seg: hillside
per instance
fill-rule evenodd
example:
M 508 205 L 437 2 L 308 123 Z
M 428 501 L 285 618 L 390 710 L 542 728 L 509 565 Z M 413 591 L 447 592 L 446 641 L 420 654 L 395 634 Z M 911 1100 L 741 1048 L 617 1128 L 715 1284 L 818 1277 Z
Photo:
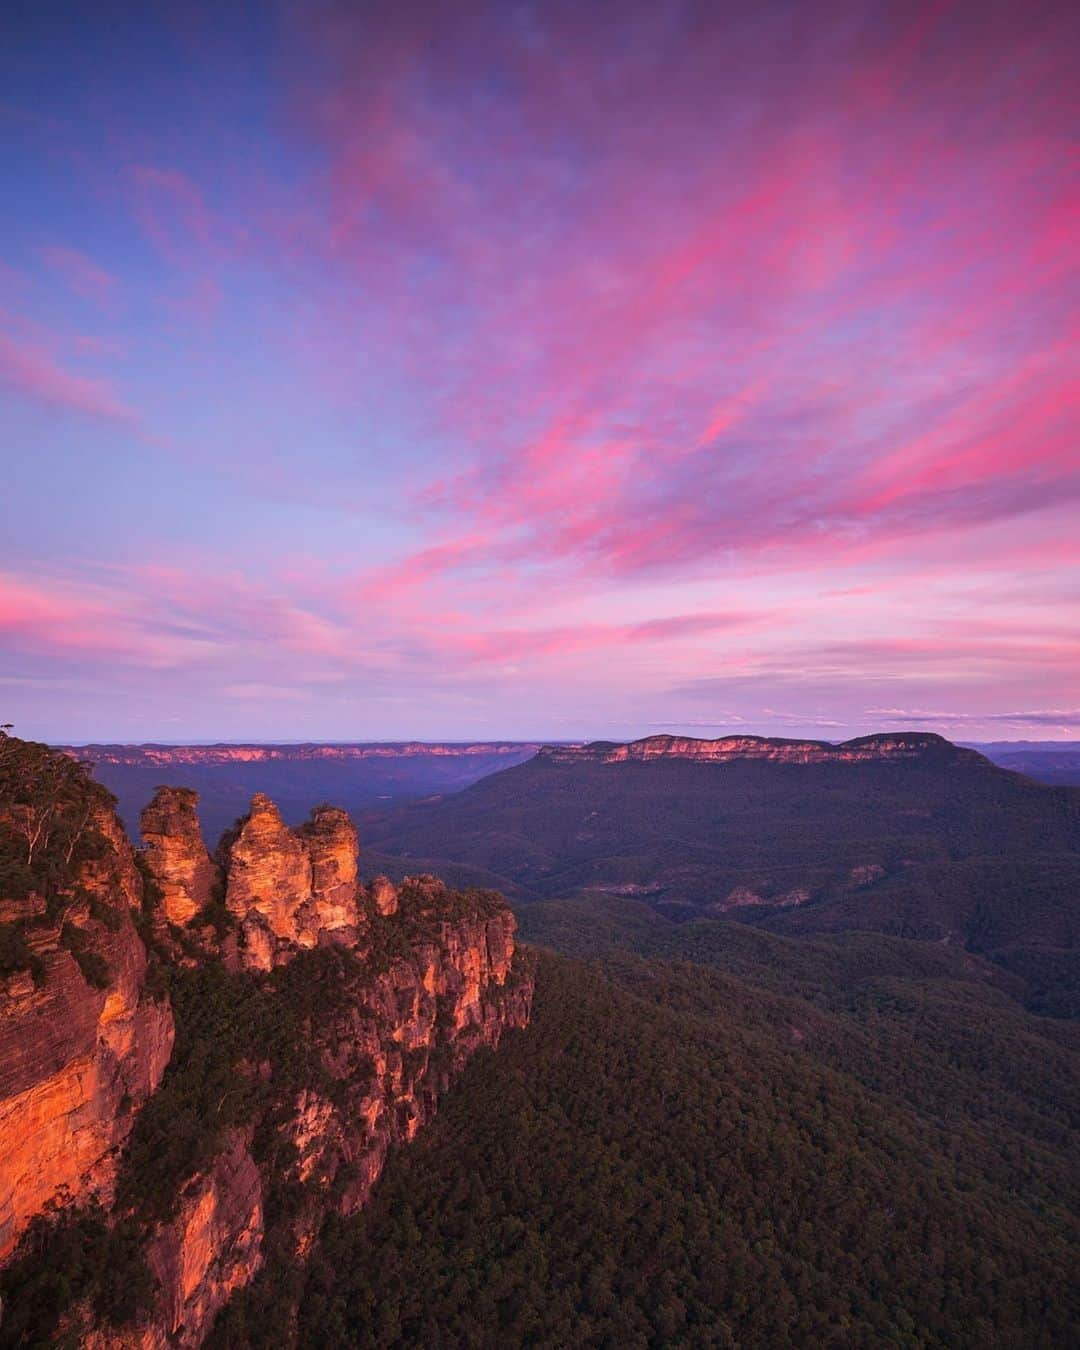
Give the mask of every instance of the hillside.
M 4 1131 L 0 1345 L 300 1347 L 851 1345 L 1066 1347 L 1080 1332 L 1076 1287 L 1080 1027 L 1031 1012 L 1033 978 L 952 942 L 824 929 L 846 890 L 785 908 L 740 907 L 755 926 L 602 891 L 519 903 L 522 932 L 543 951 L 515 948 L 513 915 L 492 890 L 451 890 L 430 876 L 362 881 L 357 833 L 346 811 L 322 804 L 295 830 L 261 793 L 212 855 L 205 848 L 193 791 L 161 787 L 141 813 L 142 852 L 132 852 L 105 791 L 65 756 L 0 738 L 0 854 L 7 915 L 0 986 L 0 1126 Z M 960 799 L 950 818 L 986 847 L 990 836 L 971 799 L 1003 812 L 1034 786 L 939 744 L 898 762 L 750 763 L 756 773 L 863 774 L 864 818 Z M 667 776 L 674 767 L 741 778 L 747 762 L 556 764 L 544 756 L 486 784 L 540 774 Z M 986 911 L 999 928 L 1050 930 L 1061 899 L 1044 890 L 1040 904 Z M 866 880 L 866 890 L 914 910 L 887 888 L 918 874 L 915 865 Z M 823 932 L 782 936 L 764 925 L 816 913 Z M 652 787 L 627 796 L 643 820 L 663 799 Z M 996 870 L 1036 864 L 984 857 L 979 903 Z
M 1039 781 L 1051 784 L 1080 786 L 1080 743 L 1074 742 L 996 742 L 972 746 L 1000 766 L 1022 773 Z
M 938 737 L 908 735 L 863 739 L 840 746 L 743 738 L 736 742 L 690 742 L 654 737 L 630 750 L 612 745 L 555 748 L 449 798 L 363 816 L 364 835 L 383 853 L 467 862 L 511 879 L 528 895 L 555 898 L 587 892 L 637 898 L 668 917 L 731 916 L 789 934 L 861 929 L 953 943 L 992 955 L 1025 974 L 1050 1011 L 1077 1009 L 1077 949 L 1080 938 L 1080 789 L 1040 785 Z

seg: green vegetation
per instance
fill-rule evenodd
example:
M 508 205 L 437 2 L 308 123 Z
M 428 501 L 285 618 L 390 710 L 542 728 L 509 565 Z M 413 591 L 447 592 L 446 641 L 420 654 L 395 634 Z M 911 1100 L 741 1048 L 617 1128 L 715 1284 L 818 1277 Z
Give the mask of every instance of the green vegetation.
M 0 926 L 0 975 L 28 969 L 38 983 L 44 978 L 44 967 L 26 937 L 36 923 L 49 924 L 61 918 L 73 902 L 90 904 L 91 918 L 114 930 L 118 919 L 111 907 L 98 898 L 88 897 L 76 883 L 82 866 L 107 856 L 110 846 L 94 823 L 100 809 L 112 807 L 113 797 L 89 777 L 84 765 L 39 743 L 22 741 L 10 735 L 8 727 L 0 727 L 0 900 L 25 902 L 23 915 Z M 109 983 L 109 968 L 100 953 L 92 949 L 90 936 L 70 922 L 63 922 L 62 943 L 71 952 L 90 985 L 101 989 Z
M 1070 1026 L 1033 1018 L 996 992 L 921 965 L 904 975 L 870 976 L 850 991 L 851 1009 L 830 1013 L 814 1002 L 769 992 L 714 970 L 622 957 L 586 966 L 549 955 L 541 961 L 534 1024 L 472 1062 L 432 1125 L 410 1149 L 393 1158 L 367 1209 L 353 1220 L 329 1222 L 301 1287 L 299 1337 L 301 1346 L 877 1346 L 1062 1346 L 1074 1343 L 1079 1329 L 1076 1287 L 1076 1039 Z M 284 1311 L 264 1285 L 238 1317 L 223 1317 L 215 1344 L 233 1347 L 266 1345 Z M 878 1032 L 893 1020 L 908 1063 L 902 1079 L 873 1063 Z
M 8 727 L 0 727 L 0 873 L 5 898 L 22 899 L 36 892 L 54 905 L 80 863 L 101 857 L 108 845 L 94 826 L 95 813 L 103 806 L 112 807 L 114 798 L 90 778 L 83 764 L 40 743 L 23 741 L 10 735 Z
M 317 948 L 266 974 L 231 974 L 206 956 L 176 965 L 151 950 L 151 975 L 172 999 L 178 1038 L 163 1084 L 138 1116 L 119 1170 L 115 1223 L 94 1208 L 62 1212 L 35 1223 L 1 1280 L 0 1346 L 62 1343 L 67 1315 L 83 1304 L 104 1324 L 127 1323 L 153 1295 L 141 1254 L 148 1226 L 173 1215 L 184 1182 L 210 1165 L 230 1127 L 249 1125 L 267 1186 L 263 1271 L 220 1315 L 210 1345 L 235 1350 L 282 1343 L 294 1325 L 300 1347 L 698 1347 L 727 1346 L 1063 1347 L 1080 1343 L 1076 1256 L 1080 1241 L 1080 1026 L 1059 1016 L 1076 1011 L 1080 797 L 972 763 L 834 766 L 722 765 L 553 766 L 540 761 L 398 819 L 399 837 L 437 857 L 437 838 L 461 852 L 463 875 L 509 871 L 533 894 L 579 893 L 519 905 L 520 935 L 542 947 L 533 1025 L 475 1058 L 412 1147 L 394 1154 L 363 1213 L 327 1221 L 305 1265 L 295 1259 L 296 1222 L 310 1202 L 279 1127 L 301 1088 L 316 1087 L 345 1111 L 373 1068 L 360 1063 L 351 1080 L 329 1076 L 311 1045 L 343 1046 L 368 1016 L 363 988 L 458 921 L 486 922 L 502 909 L 501 896 L 481 886 L 451 892 L 427 875 L 403 883 L 396 916 L 367 912 L 370 951 Z M 80 820 L 79 769 L 58 771 L 70 799 L 44 846 L 29 847 L 18 810 L 33 799 L 27 768 L 52 764 L 43 746 L 9 752 L 0 809 L 0 865 L 56 916 L 79 895 L 71 868 L 101 845 Z M 775 901 L 797 885 L 812 892 L 804 904 L 739 910 L 749 924 L 696 916 L 739 885 Z M 34 968 L 25 920 L 0 928 L 0 971 Z M 91 982 L 106 978 L 82 929 L 65 923 L 61 937 Z M 154 887 L 145 883 L 140 930 L 153 949 Z
M 75 1330 L 64 1330 L 64 1317 L 86 1299 L 96 1319 L 109 1327 L 129 1323 L 152 1302 L 155 1283 L 143 1257 L 143 1234 L 134 1223 L 124 1220 L 112 1224 L 102 1207 L 93 1205 L 40 1216 L 28 1228 L 11 1263 L 0 1274 L 0 1296 L 3 1302 L 3 1316 L 0 1322 L 0 1347 L 50 1346 L 75 1348 L 80 1342 Z
M 25 970 L 30 973 L 36 985 L 40 985 L 44 981 L 45 975 L 44 963 L 34 953 L 26 941 L 24 924 L 19 922 L 11 922 L 0 925 L 0 978 Z

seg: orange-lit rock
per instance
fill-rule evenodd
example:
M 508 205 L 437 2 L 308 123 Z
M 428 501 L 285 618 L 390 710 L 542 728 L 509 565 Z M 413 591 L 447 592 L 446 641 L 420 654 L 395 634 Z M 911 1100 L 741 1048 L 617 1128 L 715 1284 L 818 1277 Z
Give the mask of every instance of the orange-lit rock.
M 384 915 L 390 915 L 396 912 L 398 907 L 398 890 L 386 876 L 377 876 L 370 884 L 370 891 L 375 904 L 379 912 Z
M 169 923 L 185 926 L 210 900 L 217 873 L 203 842 L 197 814 L 198 794 L 190 789 L 161 787 L 141 814 L 140 824 L 147 863 L 162 893 L 162 906 Z
M 238 921 L 240 936 L 235 959 L 246 968 L 267 970 L 288 960 L 297 949 L 311 948 L 325 942 L 354 943 L 359 927 L 357 864 L 359 848 L 355 829 L 345 810 L 328 806 L 317 807 L 299 831 L 290 830 L 269 798 L 257 793 L 236 837 L 224 849 L 223 863 L 226 877 L 226 906 Z
M 200 1177 L 183 1199 L 178 1218 L 155 1234 L 148 1246 L 147 1259 L 161 1290 L 156 1321 L 164 1333 L 159 1343 L 186 1347 L 200 1345 L 215 1318 L 234 1290 L 248 1283 L 260 1267 L 263 1232 L 263 1181 L 249 1150 L 249 1137 L 234 1131 L 208 1173 Z
M 365 1202 L 392 1148 L 409 1143 L 434 1114 L 439 1097 L 477 1048 L 497 1045 L 506 1029 L 528 1023 L 533 988 L 531 959 L 515 952 L 513 916 L 497 894 L 451 891 L 430 875 L 358 888 L 356 833 L 344 812 L 321 807 L 298 833 L 288 829 L 269 799 L 256 797 L 249 817 L 225 850 L 228 906 L 243 933 L 217 952 L 209 935 L 173 954 L 181 971 L 223 953 L 237 982 L 295 960 L 311 962 L 299 982 L 258 982 L 273 997 L 298 997 L 304 1012 L 302 1045 L 232 1069 L 253 1076 L 260 1089 L 242 1125 L 217 1136 L 207 1120 L 212 1156 L 195 1175 L 178 1175 L 172 1218 L 126 1216 L 143 1225 L 146 1258 L 158 1285 L 152 1305 L 124 1329 L 95 1325 L 92 1300 L 73 1309 L 65 1331 L 93 1350 L 149 1350 L 201 1346 L 229 1297 L 255 1279 L 273 1242 L 302 1260 L 331 1209 L 350 1214 Z M 21 1229 L 54 1198 L 111 1200 L 117 1157 L 139 1109 L 163 1075 L 174 1041 L 171 1009 L 146 994 L 147 955 L 130 917 L 141 898 L 141 881 L 130 846 L 111 812 L 100 823 L 108 854 L 83 868 L 67 914 L 51 919 L 34 898 L 21 903 L 36 915 L 32 946 L 44 963 L 45 981 L 37 987 L 30 971 L 16 971 L 0 996 L 0 1252 L 9 1253 Z M 178 846 L 198 832 L 194 798 L 159 792 L 150 812 L 150 868 L 188 898 L 202 871 L 198 851 Z M 108 987 L 95 991 L 61 942 L 64 922 L 77 925 L 109 967 Z M 112 926 L 90 916 L 96 898 L 119 916 Z M 296 1051 L 316 1069 L 298 1090 Z M 296 1203 L 274 1211 L 274 1191 L 286 1186 Z M 322 983 L 312 1004 L 304 1003 L 308 974 Z
M 101 812 L 94 823 L 109 845 L 104 857 L 84 867 L 78 879 L 87 896 L 99 898 L 113 912 L 115 929 L 91 917 L 86 901 L 72 902 L 63 918 L 82 933 L 88 951 L 104 960 L 108 969 L 107 987 L 97 990 L 86 981 L 73 955 L 61 945 L 62 923 L 43 924 L 28 931 L 28 941 L 43 963 L 44 977 L 39 986 L 23 971 L 0 985 L 0 1260 L 7 1256 L 30 1219 L 58 1196 L 82 1202 L 95 1194 L 108 1201 L 114 1180 L 117 1152 L 129 1133 L 136 1111 L 160 1081 L 171 1052 L 174 1030 L 168 1002 L 155 1002 L 145 990 L 146 953 L 132 923 L 131 909 L 139 903 L 140 883 L 125 836 L 111 812 Z
M 312 896 L 312 867 L 309 852 L 296 834 L 286 826 L 273 802 L 263 794 L 253 796 L 250 813 L 226 851 L 226 906 L 239 922 L 243 939 L 241 961 L 252 968 L 268 969 L 273 965 L 278 941 L 297 946 L 300 929 L 297 912 Z
M 977 752 L 960 748 L 932 733 L 912 732 L 871 735 L 836 744 L 820 741 L 744 736 L 731 736 L 712 740 L 659 734 L 628 743 L 596 742 L 580 746 L 544 746 L 539 753 L 541 757 L 562 764 L 585 762 L 609 763 L 674 759 L 719 763 L 735 760 L 756 759 L 797 764 L 862 762 L 888 760 L 915 760 L 931 755 L 946 755 L 957 762 L 983 758 Z
M 304 945 L 315 945 L 323 934 L 343 941 L 354 937 L 358 922 L 357 897 L 357 867 L 359 848 L 357 833 L 346 811 L 330 806 L 314 808 L 309 822 L 302 827 L 299 834 L 308 851 L 311 862 L 311 898 L 301 909 L 300 942 Z

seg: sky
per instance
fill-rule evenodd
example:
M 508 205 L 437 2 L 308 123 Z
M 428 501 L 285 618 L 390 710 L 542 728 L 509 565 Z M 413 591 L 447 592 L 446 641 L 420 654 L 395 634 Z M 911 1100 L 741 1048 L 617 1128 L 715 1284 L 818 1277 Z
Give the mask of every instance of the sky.
M 1077 392 L 1079 11 L 1066 3 L 567 3 L 57 3 L 7 4 L 0 62 L 0 458 L 0 720 L 42 740 L 614 738 L 663 732 L 844 736 L 920 726 L 964 740 L 1080 737 L 1080 446 Z

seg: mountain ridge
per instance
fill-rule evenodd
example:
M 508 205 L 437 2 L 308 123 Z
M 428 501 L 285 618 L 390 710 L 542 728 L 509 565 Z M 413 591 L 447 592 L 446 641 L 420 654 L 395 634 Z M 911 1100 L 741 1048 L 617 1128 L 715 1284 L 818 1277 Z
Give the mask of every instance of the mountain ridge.
M 321 742 L 275 743 L 213 742 L 204 744 L 174 745 L 163 743 L 95 743 L 58 745 L 56 749 L 75 758 L 88 760 L 92 763 L 129 766 L 150 765 L 259 763 L 269 761 L 352 760 L 429 757 L 458 757 L 478 755 L 518 755 L 531 749 L 538 750 L 543 743 L 538 741 L 514 742 L 505 739 L 491 742 L 423 742 L 419 741 L 383 742 Z
M 982 760 L 989 768 L 992 762 L 978 752 L 954 744 L 936 733 L 902 731 L 870 734 L 836 743 L 821 740 L 735 735 L 712 739 L 659 734 L 627 742 L 593 742 L 582 745 L 544 745 L 538 752 L 538 756 L 559 764 L 647 761 L 659 759 L 681 759 L 708 762 L 754 759 L 803 764 L 834 762 L 864 762 L 941 756 L 968 763 Z

